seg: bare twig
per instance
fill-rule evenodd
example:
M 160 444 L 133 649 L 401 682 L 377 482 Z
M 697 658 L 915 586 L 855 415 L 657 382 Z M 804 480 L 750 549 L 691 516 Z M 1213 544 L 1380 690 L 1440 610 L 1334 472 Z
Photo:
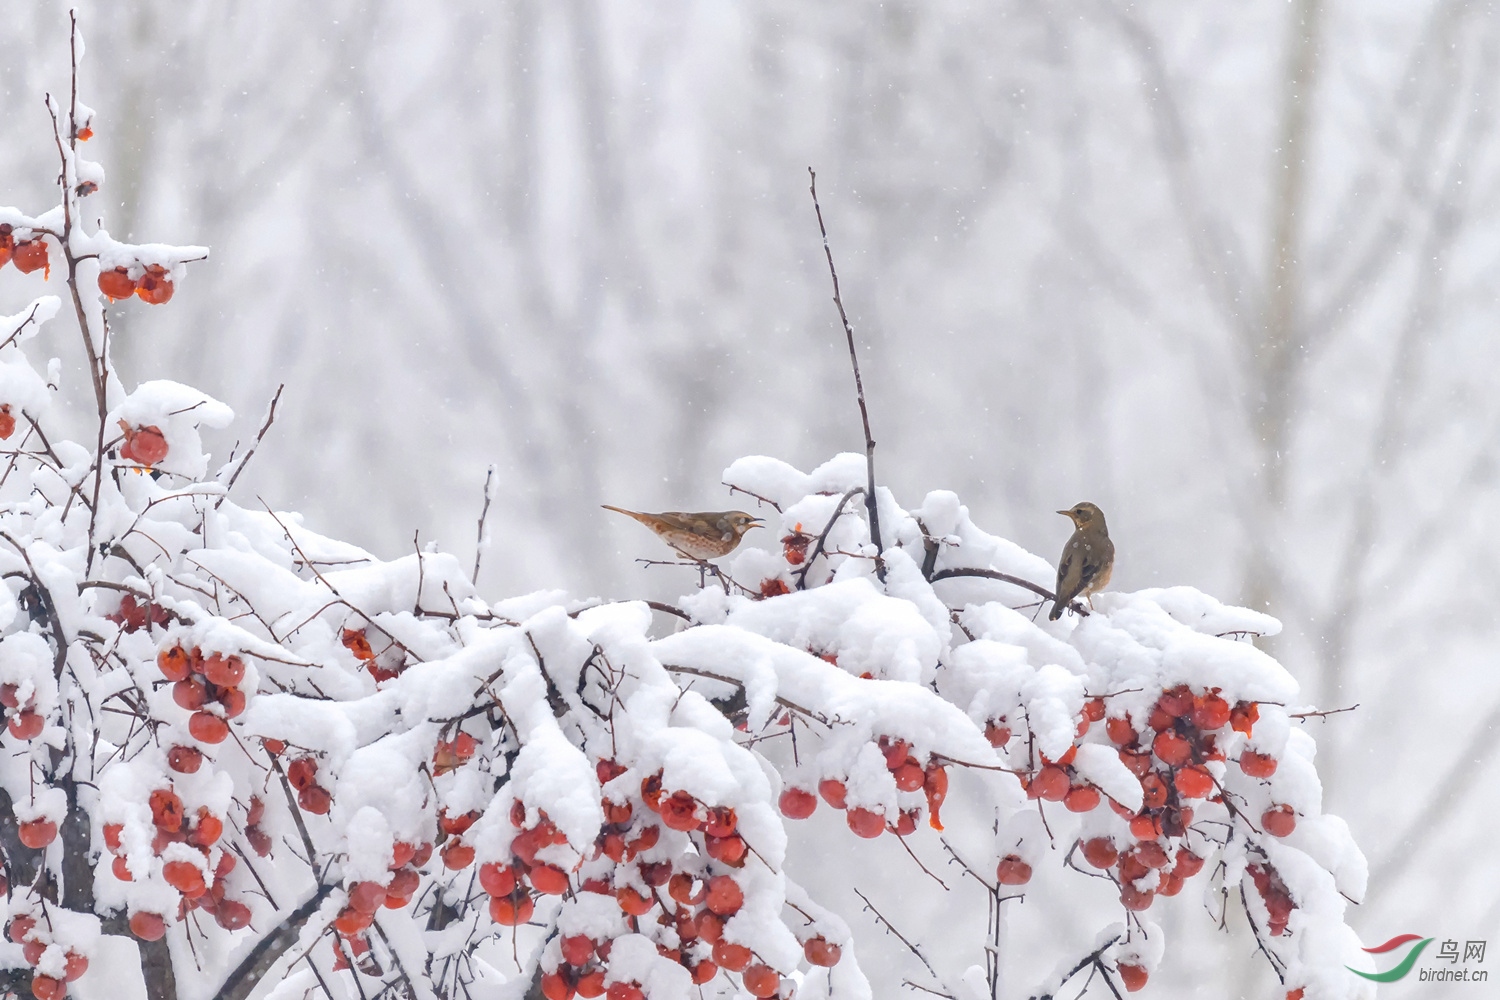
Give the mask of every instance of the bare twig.
M 478 519 L 475 560 L 471 582 L 477 587 L 481 565 L 482 556 L 486 541 L 486 523 L 493 499 L 493 483 L 496 471 L 495 465 L 490 465 L 487 470 L 483 491 L 483 505 Z
M 934 981 L 941 985 L 946 985 L 919 948 L 897 930 L 886 917 L 884 917 L 868 898 L 859 889 L 855 888 L 855 892 L 874 916 L 877 922 L 896 938 L 913 954 L 919 959 L 932 977 Z
M 1319 711 L 1314 711 L 1290 714 L 1289 718 L 1302 720 L 1310 718 L 1320 718 L 1342 713 L 1354 711 L 1360 707 L 1359 703 L 1339 709 Z
M 215 510 L 221 505 L 255 453 L 274 421 L 279 400 L 285 387 L 283 382 L 278 387 L 270 403 L 261 427 L 250 447 L 241 459 L 225 484 L 224 493 L 215 503 Z
M 936 572 L 931 576 L 930 582 L 935 583 L 941 580 L 967 577 L 989 579 L 1010 584 L 1029 591 L 1047 601 L 1056 601 L 1056 595 L 1044 587 L 1019 577 L 993 570 L 976 568 L 951 568 Z M 1079 601 L 1074 601 L 1067 607 L 1079 616 L 1087 616 L 1091 612 Z
M 865 488 L 855 487 L 844 494 L 829 520 L 818 537 L 812 550 L 804 560 L 802 567 L 797 572 L 797 590 L 804 590 L 807 575 L 818 556 L 823 554 L 828 536 L 841 515 L 845 506 L 851 498 L 857 495 L 866 493 Z
M 886 575 L 884 562 L 881 556 L 883 549 L 879 522 L 874 461 L 875 442 L 872 435 L 855 345 L 853 330 L 842 302 L 838 279 L 831 252 L 831 248 L 816 192 L 816 173 L 809 167 L 810 189 L 833 285 L 833 296 L 846 336 L 856 387 L 858 404 L 862 420 L 866 446 L 867 486 L 865 494 L 871 537 L 876 549 L 876 569 L 879 580 L 884 583 Z

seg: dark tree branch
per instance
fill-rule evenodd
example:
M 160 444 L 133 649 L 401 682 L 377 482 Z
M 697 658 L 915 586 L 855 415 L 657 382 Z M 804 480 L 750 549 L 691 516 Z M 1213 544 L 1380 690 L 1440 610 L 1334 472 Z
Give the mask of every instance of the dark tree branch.
M 865 437 L 867 470 L 866 507 L 869 519 L 871 539 L 876 549 L 876 570 L 879 580 L 884 583 L 886 575 L 885 565 L 881 555 L 883 551 L 879 521 L 874 460 L 875 442 L 872 435 L 852 327 L 841 299 L 840 289 L 827 232 L 816 193 L 816 173 L 809 167 L 810 189 L 833 285 L 833 296 L 846 336 L 855 382 L 858 402 Z

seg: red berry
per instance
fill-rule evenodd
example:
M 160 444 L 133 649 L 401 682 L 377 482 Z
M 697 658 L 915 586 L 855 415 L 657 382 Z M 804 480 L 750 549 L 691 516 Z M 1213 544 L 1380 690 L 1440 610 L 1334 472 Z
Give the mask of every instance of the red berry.
M 205 660 L 203 672 L 208 681 L 221 687 L 235 687 L 245 678 L 245 665 L 239 657 L 234 655 L 226 656 L 214 653 Z
M 1043 767 L 1032 780 L 1028 788 L 1028 796 L 1034 799 L 1038 798 L 1050 801 L 1064 801 L 1071 787 L 1071 782 L 1065 769 L 1054 764 L 1050 764 Z
M 769 967 L 763 964 L 755 964 L 745 969 L 742 975 L 742 981 L 747 992 L 756 997 L 765 998 L 775 995 L 780 987 L 780 975 Z
M 706 834 L 713 837 L 726 838 L 734 835 L 737 829 L 737 817 L 734 808 L 720 806 L 710 809 L 703 824 L 703 829 Z
M 1135 741 L 1136 735 L 1135 729 L 1127 717 L 1111 717 L 1106 720 L 1106 732 L 1111 741 L 1118 746 L 1125 746 Z
M 1149 908 L 1154 898 L 1154 892 L 1139 890 L 1128 883 L 1121 887 L 1120 900 L 1123 906 L 1128 910 L 1139 912 Z
M 999 861 L 997 868 L 997 879 L 1001 885 L 1023 885 L 1029 882 L 1032 875 L 1032 869 L 1030 865 L 1016 855 L 1009 855 Z
M 371 881 L 360 881 L 349 887 L 348 894 L 350 907 L 362 913 L 374 913 L 383 903 L 388 893 L 386 887 L 379 882 Z
M 1255 778 L 1268 778 L 1275 774 L 1279 764 L 1275 757 L 1247 749 L 1242 752 L 1238 762 L 1240 768 L 1247 776 Z
M 43 974 L 35 974 L 32 978 L 30 989 L 36 1000 L 63 1000 L 66 994 L 66 986 L 64 981 Z
M 907 761 L 911 748 L 907 742 L 899 739 L 892 741 L 885 737 L 881 737 L 880 746 L 883 752 L 888 770 L 894 770 Z
M 1288 836 L 1294 831 L 1296 824 L 1296 814 L 1290 805 L 1276 805 L 1262 814 L 1262 827 L 1268 833 L 1279 838 Z
M 161 939 L 165 933 L 165 921 L 162 915 L 141 911 L 132 914 L 129 921 L 130 931 L 141 940 L 152 941 Z
M 829 778 L 821 780 L 818 787 L 820 796 L 830 805 L 837 809 L 842 810 L 846 808 L 846 789 L 843 782 L 836 779 Z
M 165 269 L 159 265 L 149 265 L 147 271 L 136 281 L 136 294 L 143 301 L 149 304 L 163 304 L 170 300 L 174 292 L 174 286 L 172 280 L 166 276 Z
M 749 964 L 753 956 L 747 947 L 720 939 L 714 944 L 712 953 L 714 962 L 728 972 L 742 972 Z
M 153 424 L 125 431 L 126 439 L 120 453 L 122 458 L 146 466 L 155 466 L 165 459 L 169 450 L 168 444 L 161 430 Z
M 1001 722 L 991 720 L 986 724 L 985 735 L 993 747 L 1000 748 L 1005 746 L 1011 738 L 1012 734 L 1011 729 Z
M 39 736 L 45 728 L 45 721 L 43 717 L 34 711 L 28 710 L 11 717 L 8 723 L 8 730 L 16 739 L 29 740 Z
M 451 840 L 442 850 L 441 855 L 444 866 L 450 870 L 457 871 L 466 868 L 473 862 L 475 855 L 475 849 L 457 840 Z
M 732 867 L 740 867 L 744 862 L 747 851 L 747 846 L 744 840 L 738 835 L 733 835 L 726 837 L 716 837 L 706 834 L 705 839 L 706 851 L 710 857 Z
M 697 817 L 697 801 L 686 791 L 678 791 L 669 797 L 663 798 L 658 805 L 663 822 L 668 828 L 683 831 L 697 830 L 701 823 Z
M 250 908 L 244 903 L 233 900 L 226 900 L 217 904 L 214 910 L 215 921 L 223 928 L 232 931 L 248 926 L 251 918 Z
M 207 700 L 207 693 L 203 685 L 192 679 L 186 679 L 173 684 L 173 699 L 177 705 L 189 711 L 195 711 L 202 708 Z
M 1112 868 L 1118 859 L 1118 851 L 1111 839 L 1107 837 L 1097 837 L 1084 842 L 1082 846 L 1082 852 L 1086 861 L 1095 868 L 1106 869 Z
M 1178 770 L 1174 778 L 1174 783 L 1178 791 L 1183 797 L 1191 799 L 1205 798 L 1214 790 L 1214 779 L 1208 770 L 1200 765 L 1189 765 Z
M 560 943 L 563 958 L 570 966 L 581 967 L 587 963 L 594 953 L 594 941 L 586 935 L 563 936 Z
M 902 791 L 912 792 L 922 788 L 925 780 L 925 775 L 921 767 L 913 763 L 903 763 L 894 770 L 893 775 L 897 788 Z
M 1172 873 L 1184 879 L 1190 878 L 1201 870 L 1204 864 L 1204 859 L 1186 848 L 1180 848 L 1176 856 L 1175 865 Z
M 98 279 L 98 286 L 101 292 L 112 300 L 118 300 L 130 297 L 135 292 L 135 281 L 129 277 L 127 267 L 118 267 L 109 271 L 101 270 Z
M 160 651 L 157 658 L 157 664 L 160 671 L 168 681 L 182 681 L 187 679 L 191 671 L 191 659 L 182 646 L 176 645 L 170 648 Z
M 616 982 L 608 985 L 608 1000 L 643 1000 L 644 995 L 640 986 L 633 982 Z
M 1182 737 L 1172 730 L 1167 730 L 1158 734 L 1153 742 L 1153 750 L 1158 758 L 1170 766 L 1176 767 L 1187 763 L 1191 755 L 1191 745 Z
M 167 758 L 169 767 L 176 772 L 187 774 L 196 773 L 200 768 L 204 758 L 202 752 L 193 747 L 179 745 L 173 747 L 168 751 Z
M 189 898 L 195 898 L 207 891 L 203 873 L 196 865 L 186 861 L 169 861 L 163 867 L 162 874 L 167 883 Z
M 622 911 L 632 916 L 642 916 L 649 912 L 655 905 L 655 900 L 650 896 L 644 895 L 633 887 L 629 886 L 619 887 L 615 893 L 618 904 Z
M 1199 729 L 1206 732 L 1218 729 L 1228 724 L 1231 720 L 1231 706 L 1218 694 L 1210 693 L 1196 699 L 1192 715 L 1193 723 Z
M 181 829 L 184 816 L 183 805 L 179 796 L 170 789 L 156 789 L 150 794 L 149 801 L 153 817 L 153 822 L 159 829 L 170 832 L 175 832 Z
M 1081 786 L 1070 789 L 1063 801 L 1067 810 L 1079 813 L 1091 811 L 1101 803 L 1101 796 L 1099 791 L 1091 786 Z
M 197 711 L 189 719 L 189 732 L 193 737 L 201 742 L 211 745 L 221 743 L 228 737 L 229 727 L 225 719 L 217 715 L 204 711 Z
M 1165 850 L 1158 841 L 1152 840 L 1139 842 L 1132 853 L 1149 869 L 1158 869 L 1166 867 L 1169 862 L 1169 858 Z
M 810 938 L 804 942 L 804 954 L 809 964 L 822 967 L 831 967 L 837 964 L 841 958 L 841 946 L 830 942 L 820 935 Z
M 329 812 L 332 802 L 332 797 L 330 792 L 318 785 L 313 785 L 301 790 L 297 796 L 298 805 L 305 811 L 317 815 L 324 815 Z
M 541 979 L 540 984 L 542 995 L 548 1000 L 569 1000 L 574 994 L 574 989 L 559 969 L 544 974 Z
M 726 875 L 718 875 L 709 879 L 706 903 L 709 910 L 718 915 L 727 917 L 737 912 L 743 904 L 744 898 L 743 890 L 734 879 Z
M 1162 693 L 1157 703 L 1157 707 L 1172 716 L 1179 718 L 1187 716 L 1192 710 L 1194 706 L 1194 701 L 1190 691 L 1186 686 L 1180 686 Z
M 38 819 L 20 824 L 18 831 L 18 836 L 21 842 L 26 846 L 33 849 L 40 849 L 49 845 L 56 838 L 57 830 L 56 824 L 46 819 Z
M 533 867 L 529 873 L 530 881 L 537 891 L 546 895 L 563 895 L 567 891 L 569 884 L 567 874 L 559 868 L 551 865 L 542 864 Z
M 20 273 L 30 273 L 36 270 L 48 267 L 48 248 L 44 241 L 39 238 L 34 240 L 16 243 L 12 255 L 12 262 Z
M 588 1000 L 602 996 L 605 992 L 604 973 L 603 969 L 596 969 L 579 977 L 575 987 L 578 995 Z
M 534 913 L 534 904 L 529 894 L 522 893 L 517 897 L 497 897 L 491 899 L 489 908 L 491 917 L 496 923 L 505 926 L 516 926 L 526 923 Z
M 850 829 L 857 835 L 863 838 L 870 839 L 880 836 L 885 830 L 885 822 L 882 814 L 862 807 L 850 808 L 846 813 L 846 822 Z
M 89 960 L 85 955 L 70 951 L 65 955 L 65 980 L 69 982 L 75 981 L 85 974 L 89 965 Z
M 491 896 L 507 896 L 514 890 L 517 881 L 515 870 L 507 865 L 502 865 L 495 862 L 489 862 L 479 867 L 478 877 L 482 888 Z
M 1143 967 L 1132 964 L 1121 963 L 1117 967 L 1121 980 L 1127 991 L 1132 992 L 1138 991 L 1146 985 L 1148 978 L 1148 973 Z
M 813 814 L 817 805 L 817 797 L 804 789 L 788 788 L 781 795 L 779 801 L 780 809 L 785 816 L 792 819 L 804 819 Z
M 223 821 L 208 811 L 206 807 L 200 807 L 197 813 L 197 821 L 188 839 L 190 843 L 202 847 L 211 847 L 223 833 Z

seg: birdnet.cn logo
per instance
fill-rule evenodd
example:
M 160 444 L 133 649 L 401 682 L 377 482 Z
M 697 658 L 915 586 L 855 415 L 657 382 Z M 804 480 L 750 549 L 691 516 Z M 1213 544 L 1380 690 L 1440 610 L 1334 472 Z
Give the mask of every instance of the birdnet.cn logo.
M 1477 967 L 1484 963 L 1487 941 L 1468 939 L 1461 944 L 1457 939 L 1448 939 L 1441 942 L 1435 955 L 1431 956 L 1431 961 L 1418 970 L 1417 980 L 1424 982 L 1488 982 L 1487 970 Z M 1392 983 L 1406 978 L 1413 970 L 1420 956 L 1435 939 L 1411 933 L 1396 936 L 1380 945 L 1363 949 L 1368 954 L 1401 958 L 1396 964 L 1384 972 L 1373 973 L 1345 967 L 1357 975 L 1377 983 Z

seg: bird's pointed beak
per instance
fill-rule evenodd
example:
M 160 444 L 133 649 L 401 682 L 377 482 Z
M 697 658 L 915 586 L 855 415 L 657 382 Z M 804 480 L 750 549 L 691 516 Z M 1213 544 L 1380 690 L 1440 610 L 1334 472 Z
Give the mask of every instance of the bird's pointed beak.
M 1071 520 L 1072 516 L 1071 511 L 1067 510 L 1059 510 L 1055 512 L 1061 515 L 1068 516 Z
M 750 518 L 750 522 L 752 526 L 763 526 L 765 522 L 763 518 L 757 517 Z

